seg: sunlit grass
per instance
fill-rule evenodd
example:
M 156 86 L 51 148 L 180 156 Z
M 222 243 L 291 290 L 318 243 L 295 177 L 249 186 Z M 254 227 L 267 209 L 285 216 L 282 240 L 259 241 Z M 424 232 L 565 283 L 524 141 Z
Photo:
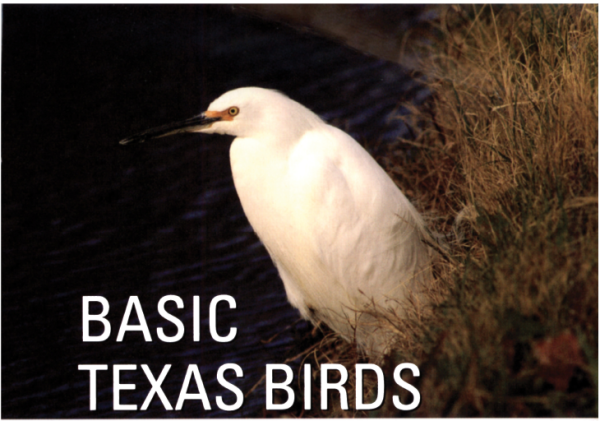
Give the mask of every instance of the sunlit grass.
M 597 415 L 598 272 L 598 116 L 597 77 L 598 53 L 597 6 L 570 6 L 462 7 L 443 11 L 434 43 L 424 50 L 420 70 L 434 96 L 426 106 L 415 107 L 407 120 L 415 133 L 410 156 L 396 154 L 389 167 L 401 186 L 410 186 L 413 198 L 428 217 L 431 231 L 443 234 L 447 248 L 437 266 L 438 279 L 450 291 L 429 320 L 416 322 L 415 334 L 402 338 L 395 360 L 417 361 L 422 368 L 420 383 L 422 403 L 417 415 L 482 416 Z

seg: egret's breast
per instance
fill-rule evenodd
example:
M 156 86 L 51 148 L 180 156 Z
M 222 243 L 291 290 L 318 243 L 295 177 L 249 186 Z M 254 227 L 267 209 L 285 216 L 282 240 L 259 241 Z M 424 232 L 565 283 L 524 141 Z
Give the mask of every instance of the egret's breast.
M 233 177 L 237 192 L 248 220 L 278 266 L 291 302 L 299 308 L 308 307 L 318 308 L 330 304 L 322 302 L 324 297 L 340 296 L 340 289 L 328 268 L 324 266 L 320 251 L 321 243 L 318 237 L 320 233 L 316 229 L 319 219 L 325 216 L 322 211 L 323 207 L 330 208 L 332 204 L 326 192 L 331 190 L 332 177 L 336 175 L 316 156 L 296 156 L 292 153 L 285 153 L 266 146 L 263 142 L 246 138 L 237 138 L 232 145 L 230 154 Z
M 276 233 L 270 233 L 284 228 L 280 225 L 285 225 L 285 221 L 280 214 L 285 199 L 280 195 L 285 191 L 286 164 L 285 159 L 268 147 L 262 142 L 252 138 L 236 138 L 233 143 L 230 150 L 230 158 L 233 178 L 236 190 L 245 213 L 254 229 L 259 235 L 263 241 Z

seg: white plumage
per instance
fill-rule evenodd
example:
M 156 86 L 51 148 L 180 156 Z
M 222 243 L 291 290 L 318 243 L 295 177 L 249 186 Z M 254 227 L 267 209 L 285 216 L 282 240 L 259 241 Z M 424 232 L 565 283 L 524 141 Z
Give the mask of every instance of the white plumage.
M 271 256 L 283 281 L 289 301 L 305 318 L 314 322 L 323 321 L 350 341 L 356 339 L 360 347 L 373 356 L 380 356 L 387 351 L 390 337 L 372 314 L 392 311 L 401 316 L 409 294 L 421 301 L 423 288 L 431 277 L 428 252 L 421 240 L 423 225 L 420 215 L 380 166 L 357 142 L 344 132 L 327 124 L 305 107 L 276 91 L 250 87 L 227 92 L 210 104 L 208 111 L 184 124 L 165 127 L 155 133 L 149 131 L 136 138 L 127 139 L 122 143 L 183 131 L 236 135 L 230 151 L 231 165 L 235 187 L 247 218 Z

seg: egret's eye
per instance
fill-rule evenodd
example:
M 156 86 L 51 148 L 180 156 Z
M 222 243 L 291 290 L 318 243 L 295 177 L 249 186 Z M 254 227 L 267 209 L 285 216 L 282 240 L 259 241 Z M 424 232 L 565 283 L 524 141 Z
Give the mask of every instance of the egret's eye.
M 229 107 L 228 114 L 231 116 L 235 116 L 239 114 L 239 108 L 237 107 L 231 107 L 230 109 Z

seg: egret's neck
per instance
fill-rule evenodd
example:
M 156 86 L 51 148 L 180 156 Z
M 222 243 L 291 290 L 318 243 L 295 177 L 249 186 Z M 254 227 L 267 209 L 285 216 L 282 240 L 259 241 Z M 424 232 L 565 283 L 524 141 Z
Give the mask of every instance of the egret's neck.
M 282 157 L 287 157 L 292 150 L 309 131 L 317 130 L 322 126 L 327 126 L 324 122 L 314 114 L 310 113 L 289 114 L 284 116 L 277 113 L 270 115 L 261 125 L 261 129 L 246 137 L 251 137 L 262 144 L 276 154 Z

